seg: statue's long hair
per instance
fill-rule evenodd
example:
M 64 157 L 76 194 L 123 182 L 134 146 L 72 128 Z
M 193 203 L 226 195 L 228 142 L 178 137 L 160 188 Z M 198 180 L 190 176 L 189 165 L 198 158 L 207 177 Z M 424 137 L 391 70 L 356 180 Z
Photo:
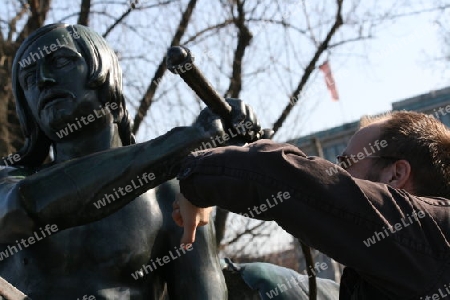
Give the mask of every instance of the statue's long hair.
M 24 40 L 17 52 L 13 63 L 12 76 L 12 86 L 16 104 L 16 110 L 19 120 L 21 128 L 25 138 L 24 146 L 19 150 L 20 160 L 11 164 L 13 165 L 34 168 L 39 167 L 49 154 L 50 147 L 52 142 L 39 127 L 32 114 L 25 97 L 24 92 L 19 82 L 20 61 L 24 52 L 28 49 L 31 44 L 44 35 L 53 30 L 59 28 L 65 28 L 68 32 L 67 36 L 70 37 L 80 50 L 88 66 L 88 80 L 87 85 L 89 88 L 96 89 L 100 100 L 102 104 L 117 102 L 118 109 L 111 110 L 115 122 L 118 125 L 119 135 L 123 145 L 135 144 L 135 140 L 131 130 L 131 125 L 124 99 L 122 88 L 122 72 L 118 62 L 117 56 L 107 43 L 104 38 L 89 28 L 81 25 L 71 25 L 59 23 L 60 24 L 50 24 L 40 28 L 34 32 Z

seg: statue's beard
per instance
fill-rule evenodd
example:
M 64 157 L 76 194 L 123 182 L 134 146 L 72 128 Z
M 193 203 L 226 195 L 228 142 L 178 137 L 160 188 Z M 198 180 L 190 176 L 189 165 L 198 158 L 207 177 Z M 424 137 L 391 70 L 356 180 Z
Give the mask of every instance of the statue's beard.
M 45 124 L 46 122 L 52 130 L 59 130 L 67 126 L 68 123 L 72 123 L 75 119 L 73 115 L 73 112 L 71 107 L 65 103 L 63 103 L 64 100 L 67 101 L 65 98 L 61 100 L 57 100 L 47 105 L 41 110 L 40 114 L 41 122 Z
M 41 113 L 41 120 L 42 124 L 48 124 L 47 128 L 49 128 L 52 134 L 59 133 L 58 135 L 59 139 L 68 137 L 69 135 L 73 138 L 83 135 L 87 132 L 91 133 L 105 127 L 109 123 L 113 122 L 113 117 L 109 110 L 100 110 L 93 107 L 94 103 L 90 102 L 83 103 L 77 103 L 76 107 L 69 105 L 63 105 L 59 106 L 57 105 L 45 107 L 45 108 Z M 88 116 L 92 116 L 91 117 L 88 122 Z

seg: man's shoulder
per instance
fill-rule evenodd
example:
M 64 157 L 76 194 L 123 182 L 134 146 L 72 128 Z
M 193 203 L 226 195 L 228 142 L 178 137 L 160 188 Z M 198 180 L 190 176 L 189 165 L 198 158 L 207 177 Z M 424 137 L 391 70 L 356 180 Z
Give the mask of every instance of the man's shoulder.
M 432 217 L 434 221 L 439 223 L 448 224 L 447 220 L 450 218 L 450 199 L 443 197 L 416 197 L 416 201 L 417 201 L 423 211 L 424 216 L 426 214 Z M 445 231 L 449 232 L 450 226 L 446 225 L 448 229 Z
M 428 196 L 419 196 L 417 197 L 418 201 L 423 202 L 423 203 L 435 206 L 450 206 L 450 199 L 446 198 L 447 197 Z

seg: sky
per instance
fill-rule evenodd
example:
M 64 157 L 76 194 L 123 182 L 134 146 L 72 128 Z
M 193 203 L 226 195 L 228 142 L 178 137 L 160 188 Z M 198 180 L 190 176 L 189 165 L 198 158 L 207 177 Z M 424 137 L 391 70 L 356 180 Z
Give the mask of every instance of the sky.
M 323 76 L 319 76 L 315 84 L 321 85 L 320 99 L 315 107 L 313 112 L 309 114 L 308 119 L 302 131 L 303 134 L 307 134 L 357 120 L 362 116 L 380 113 L 391 109 L 391 103 L 442 88 L 450 85 L 449 78 L 445 71 L 446 62 L 435 59 L 442 56 L 443 41 L 437 26 L 430 21 L 431 15 L 423 15 L 401 19 L 396 24 L 378 32 L 378 37 L 371 41 L 363 43 L 356 43 L 350 48 L 338 52 L 335 56 L 330 58 L 330 63 L 340 98 L 339 102 L 333 102 L 330 95 L 326 89 Z M 343 59 L 347 54 L 348 58 Z

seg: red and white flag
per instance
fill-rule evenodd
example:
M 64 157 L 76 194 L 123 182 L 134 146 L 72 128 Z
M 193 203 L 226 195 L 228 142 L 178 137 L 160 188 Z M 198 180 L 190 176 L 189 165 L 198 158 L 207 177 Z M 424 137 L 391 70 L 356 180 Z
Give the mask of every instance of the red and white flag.
M 339 98 L 334 78 L 333 78 L 329 63 L 330 62 L 326 61 L 321 65 L 320 64 L 319 69 L 324 73 L 326 82 L 327 88 L 330 91 L 331 95 L 333 101 L 337 101 L 340 99 Z

